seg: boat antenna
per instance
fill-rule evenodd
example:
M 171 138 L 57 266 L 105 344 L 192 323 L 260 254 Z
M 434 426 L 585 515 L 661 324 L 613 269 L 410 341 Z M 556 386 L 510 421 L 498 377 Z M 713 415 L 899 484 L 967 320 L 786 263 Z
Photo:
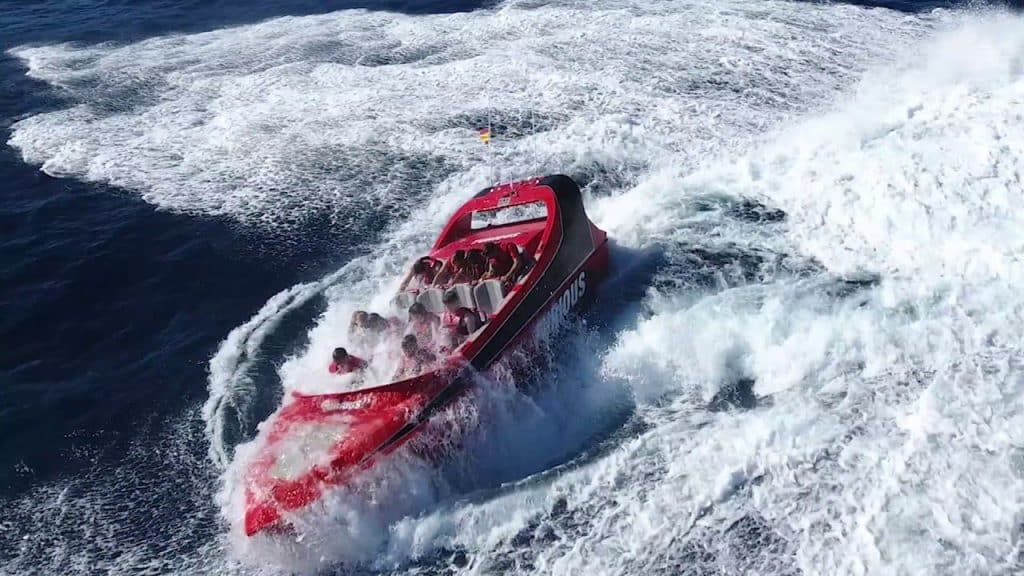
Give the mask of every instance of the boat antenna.
M 494 152 L 490 142 L 490 137 L 487 143 L 492 185 L 498 185 L 496 174 L 496 170 L 494 160 Z M 488 134 L 491 135 L 492 125 L 492 115 L 493 109 L 488 105 L 488 119 L 487 124 Z
M 491 145 L 492 129 L 490 98 L 488 94 L 487 101 L 487 117 L 486 126 L 478 129 L 479 136 L 483 144 L 487 147 L 488 153 L 488 163 L 489 167 L 491 184 L 492 186 L 497 184 L 493 150 Z

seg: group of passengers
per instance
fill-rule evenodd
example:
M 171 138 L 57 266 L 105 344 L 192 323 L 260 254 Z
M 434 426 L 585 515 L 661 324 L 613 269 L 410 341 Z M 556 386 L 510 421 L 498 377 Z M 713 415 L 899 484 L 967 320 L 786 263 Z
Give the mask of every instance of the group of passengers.
M 423 289 L 432 287 L 445 288 L 458 284 L 475 284 L 482 281 L 499 280 L 507 288 L 520 278 L 532 265 L 533 261 L 529 254 L 523 251 L 514 243 L 486 242 L 481 249 L 458 250 L 446 261 L 429 256 L 425 256 L 416 261 L 400 285 L 399 290 L 404 291 L 408 289 Z
M 365 341 L 367 336 L 373 337 L 376 342 L 384 338 L 402 335 L 399 367 L 393 377 L 397 380 L 417 375 L 433 368 L 437 364 L 438 355 L 447 355 L 464 342 L 466 338 L 481 326 L 482 322 L 476 312 L 467 307 L 460 306 L 457 295 L 448 292 L 444 298 L 446 310 L 442 316 L 432 313 L 420 302 L 413 303 L 408 310 L 409 322 L 405 325 L 395 317 L 389 320 L 377 314 L 358 311 L 353 314 L 350 335 L 357 341 Z M 346 348 L 339 347 L 334 350 L 329 370 L 332 374 L 362 373 L 368 366 L 367 361 L 350 353 Z
M 422 326 L 426 320 L 419 318 L 419 312 L 414 303 L 409 312 L 410 321 L 407 325 L 396 318 L 387 319 L 380 315 L 360 310 L 353 313 L 349 329 L 349 335 L 351 340 L 371 350 L 377 343 L 403 335 L 401 342 L 401 355 L 398 369 L 394 376 L 396 380 L 416 375 L 432 368 L 438 357 L 428 349 L 420 344 L 421 340 L 432 336 L 432 332 L 422 330 Z M 370 366 L 368 361 L 353 354 L 343 347 L 338 347 L 333 350 L 332 359 L 328 369 L 331 374 L 356 374 L 360 376 Z
M 401 335 L 401 354 L 398 368 L 393 376 L 393 380 L 408 378 L 432 369 L 437 365 L 438 357 L 450 354 L 483 325 L 484 321 L 476 310 L 463 305 L 455 290 L 447 290 L 443 295 L 444 312 L 440 316 L 432 312 L 421 302 L 413 302 L 408 309 L 408 322 L 404 323 L 396 317 L 385 318 L 379 314 L 360 310 L 353 313 L 349 331 L 350 337 L 356 340 L 369 338 L 376 342 Z M 459 284 L 472 284 L 489 280 L 500 280 L 507 289 L 533 266 L 533 259 L 512 243 L 500 244 L 488 241 L 481 249 L 457 250 L 448 261 L 426 256 L 416 261 L 400 286 L 400 292 L 411 289 L 446 288 Z M 334 350 L 329 370 L 333 374 L 363 373 L 369 362 L 348 352 L 347 348 L 339 347 Z

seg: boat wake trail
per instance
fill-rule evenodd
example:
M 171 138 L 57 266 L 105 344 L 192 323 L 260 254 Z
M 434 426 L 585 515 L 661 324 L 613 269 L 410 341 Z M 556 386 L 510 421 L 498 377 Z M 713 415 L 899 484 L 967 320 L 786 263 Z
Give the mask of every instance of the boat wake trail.
M 336 278 L 338 274 L 332 274 L 316 282 L 294 286 L 272 297 L 254 317 L 231 332 L 210 361 L 209 397 L 203 408 L 202 413 L 210 443 L 210 458 L 220 468 L 226 468 L 231 459 L 230 451 L 232 444 L 239 441 L 237 434 L 253 425 L 245 420 L 251 413 L 250 403 L 255 394 L 254 384 L 251 375 L 262 345 L 267 335 L 273 331 L 285 316 L 322 293 Z M 234 434 L 229 434 L 226 429 L 232 422 L 237 430 Z
M 1024 18 L 997 10 L 908 14 L 844 5 L 773 2 L 615 2 L 510 3 L 465 15 L 415 16 L 349 11 L 119 45 L 18 47 L 29 74 L 67 92 L 71 108 L 28 117 L 13 125 L 10 144 L 47 172 L 115 184 L 164 209 L 230 218 L 249 230 L 297 230 L 322 215 L 351 238 L 356 256 L 331 275 L 284 291 L 225 339 L 210 365 L 210 398 L 203 413 L 212 463 L 194 519 L 221 512 L 217 533 L 197 535 L 191 559 L 221 555 L 233 570 L 269 570 L 575 574 L 580 573 L 1010 573 L 1021 570 L 1020 522 L 1024 511 L 1024 349 L 1023 137 L 1018 129 L 1024 93 Z M 242 538 L 228 525 L 239 516 L 238 479 L 260 421 L 275 407 L 252 398 L 327 387 L 324 369 L 355 308 L 383 308 L 408 257 L 423 251 L 452 210 L 487 183 L 488 166 L 473 129 L 490 117 L 494 123 L 494 151 L 502 180 L 563 171 L 584 184 L 588 215 L 610 235 L 617 274 L 603 292 L 596 314 L 577 329 L 533 396 L 500 387 L 479 392 L 472 419 L 480 423 L 441 465 L 427 465 L 409 449 L 351 491 L 339 491 L 311 519 L 300 544 Z M 164 553 L 133 544 L 113 555 L 67 533 L 52 557 L 24 547 L 5 563 L 70 571 L 101 554 L 131 570 L 135 558 Z M 283 354 L 265 346 L 286 319 L 314 302 L 321 306 Z M 66 497 L 120 527 L 136 523 L 71 490 Z

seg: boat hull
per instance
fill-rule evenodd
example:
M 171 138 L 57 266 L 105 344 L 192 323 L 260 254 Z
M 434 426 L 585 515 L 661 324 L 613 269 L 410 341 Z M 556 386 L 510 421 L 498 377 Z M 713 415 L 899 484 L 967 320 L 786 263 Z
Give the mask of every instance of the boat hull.
M 578 186 L 566 176 L 556 176 L 486 189 L 463 207 L 462 213 L 515 202 L 547 201 L 549 213 L 540 241 L 547 246 L 525 280 L 509 294 L 499 313 L 438 369 L 400 382 L 358 391 L 310 396 L 297 394 L 273 417 L 264 446 L 248 469 L 244 528 L 247 535 L 282 529 L 288 514 L 305 507 L 320 498 L 324 491 L 342 484 L 421 433 L 427 421 L 470 389 L 477 373 L 484 373 L 515 349 L 529 356 L 555 336 L 570 319 L 593 302 L 600 282 L 608 273 L 609 258 L 606 234 L 586 219 Z M 450 249 L 465 239 L 443 240 L 458 233 L 458 212 L 435 245 L 435 251 Z M 316 439 L 312 446 L 292 442 L 296 437 Z M 296 469 L 288 466 L 306 458 Z

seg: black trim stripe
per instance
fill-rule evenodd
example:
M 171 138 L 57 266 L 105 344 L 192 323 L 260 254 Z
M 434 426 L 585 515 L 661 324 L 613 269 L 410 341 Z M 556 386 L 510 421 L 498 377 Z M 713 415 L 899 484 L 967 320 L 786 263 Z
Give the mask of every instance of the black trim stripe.
M 582 268 L 595 249 L 589 221 L 584 211 L 581 192 L 577 184 L 569 176 L 555 175 L 541 179 L 539 183 L 552 189 L 555 194 L 562 231 L 560 245 L 554 257 L 530 291 L 509 314 L 498 330 L 492 335 L 470 362 L 475 369 L 482 371 L 489 367 L 509 344 L 545 309 L 556 293 L 575 272 Z

